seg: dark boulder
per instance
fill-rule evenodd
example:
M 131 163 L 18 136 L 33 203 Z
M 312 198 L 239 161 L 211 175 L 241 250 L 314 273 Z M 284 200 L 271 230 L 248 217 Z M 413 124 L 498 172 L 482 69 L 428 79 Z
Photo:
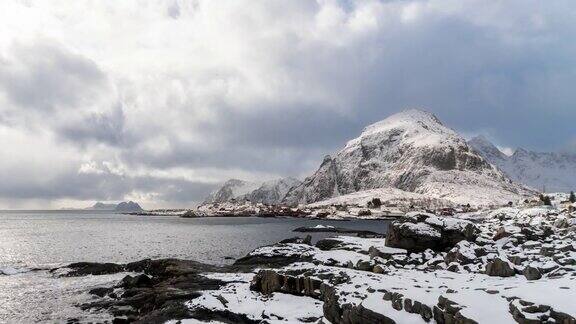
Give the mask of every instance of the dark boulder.
M 150 287 L 152 284 L 152 280 L 147 275 L 141 274 L 140 275 L 134 276 L 127 275 L 122 279 L 121 286 L 124 288 L 133 288 Z
M 331 250 L 337 246 L 340 245 L 341 241 L 333 239 L 322 239 L 317 242 L 315 246 L 319 249 L 325 251 Z
M 286 239 L 283 240 L 278 243 L 281 244 L 290 244 L 288 243 L 297 244 L 304 244 L 311 245 L 311 241 L 312 239 L 311 235 L 308 235 L 303 238 L 298 237 L 294 237 Z
M 99 287 L 97 288 L 92 289 L 88 292 L 91 294 L 99 297 L 103 297 L 113 292 L 113 288 L 103 287 Z
M 302 295 L 317 298 L 319 297 L 319 293 L 322 283 L 321 281 L 310 277 L 300 276 L 292 276 L 278 273 L 271 270 L 260 270 L 253 278 L 250 284 L 250 288 L 251 290 L 260 292 L 266 295 L 276 292 L 280 292 L 295 295 Z
M 124 266 L 118 264 L 112 263 L 103 263 L 83 262 L 79 262 L 68 265 L 67 268 L 69 268 L 73 271 L 68 272 L 65 276 L 77 276 L 94 275 L 98 275 L 113 274 L 125 271 Z
M 527 280 L 537 280 L 543 277 L 539 269 L 531 266 L 526 266 L 522 272 L 524 276 L 525 276 Z
M 492 261 L 488 262 L 486 266 L 485 273 L 490 276 L 506 277 L 510 277 L 515 275 L 515 271 L 510 265 L 508 262 L 504 261 L 499 258 L 496 258 Z

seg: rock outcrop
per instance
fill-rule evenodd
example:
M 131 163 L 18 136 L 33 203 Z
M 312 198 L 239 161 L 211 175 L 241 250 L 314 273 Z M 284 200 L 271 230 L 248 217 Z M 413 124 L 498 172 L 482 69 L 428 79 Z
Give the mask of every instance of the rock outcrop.
M 478 228 L 471 222 L 452 218 L 440 218 L 430 213 L 408 213 L 405 217 L 392 223 L 389 227 L 386 240 L 386 245 L 392 247 L 405 249 L 409 251 L 419 252 L 427 249 L 431 249 L 437 251 L 444 251 L 450 249 L 463 240 L 474 241 L 480 232 Z

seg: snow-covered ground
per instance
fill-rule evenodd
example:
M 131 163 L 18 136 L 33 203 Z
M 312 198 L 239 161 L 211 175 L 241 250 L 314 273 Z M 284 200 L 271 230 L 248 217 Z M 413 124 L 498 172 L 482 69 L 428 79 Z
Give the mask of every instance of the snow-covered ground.
M 464 231 L 465 227 L 474 226 L 475 240 L 461 241 L 446 251 L 425 250 L 420 252 L 410 252 L 404 249 L 389 247 L 384 239 L 341 236 L 331 239 L 338 242 L 327 247 L 292 243 L 259 248 L 252 252 L 250 256 L 269 257 L 300 257 L 300 261 L 278 269 L 259 269 L 247 274 L 207 274 L 208 277 L 225 280 L 229 283 L 219 290 L 204 291 L 201 297 L 193 299 L 187 304 L 189 308 L 240 314 L 251 320 L 273 323 L 393 323 L 455 322 L 462 323 L 527 323 L 529 319 L 536 323 L 573 323 L 576 315 L 576 212 L 562 207 L 540 207 L 504 208 L 481 213 L 460 215 L 456 218 L 443 218 L 428 214 L 411 213 L 404 220 L 415 231 L 421 228 L 434 228 L 448 231 Z M 472 219 L 474 224 L 460 220 L 462 218 Z M 345 321 L 355 317 L 357 322 Z
M 408 192 L 396 188 L 388 187 L 360 191 L 332 198 L 309 204 L 306 206 L 311 208 L 326 207 L 336 205 L 362 206 L 365 207 L 372 199 L 377 198 L 388 204 L 395 205 L 408 205 L 412 204 L 417 205 L 426 205 L 433 207 L 451 206 L 453 204 L 447 200 L 430 198 L 425 195 L 413 192 Z

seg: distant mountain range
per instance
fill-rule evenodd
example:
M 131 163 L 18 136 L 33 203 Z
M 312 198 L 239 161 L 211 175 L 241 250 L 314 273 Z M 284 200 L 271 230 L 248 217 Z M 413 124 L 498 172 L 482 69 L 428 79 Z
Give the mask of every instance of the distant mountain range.
M 205 203 L 226 201 L 232 199 L 271 203 L 298 204 L 308 204 L 363 191 L 381 188 L 394 188 L 396 193 L 412 198 L 416 195 L 426 198 L 440 199 L 459 204 L 500 204 L 517 200 L 535 192 L 511 180 L 509 176 L 493 165 L 476 149 L 461 136 L 451 129 L 444 126 L 438 118 L 432 114 L 421 110 L 408 110 L 389 117 L 365 128 L 360 136 L 348 142 L 343 149 L 332 156 L 326 156 L 316 172 L 301 182 L 295 179 L 281 179 L 265 184 L 258 184 L 235 179 L 228 181 L 206 199 Z
M 139 204 L 135 202 L 131 201 L 121 202 L 117 204 L 115 203 L 108 203 L 96 202 L 93 206 L 85 208 L 85 210 L 96 210 L 105 211 L 128 212 L 135 212 L 143 210 Z
M 576 190 L 576 154 L 544 152 L 534 152 L 519 148 L 510 156 L 506 155 L 487 139 L 483 136 L 479 136 L 470 140 L 469 144 L 488 161 L 497 167 L 513 180 L 531 187 L 540 191 L 555 192 L 568 192 L 572 190 Z
M 233 199 L 241 201 L 249 201 L 258 203 L 275 204 L 280 203 L 290 189 L 300 183 L 299 180 L 292 178 L 284 178 L 260 183 L 250 182 L 237 179 L 231 179 L 225 182 L 222 186 L 212 193 L 204 200 L 203 204 L 215 203 L 219 203 L 232 200 Z

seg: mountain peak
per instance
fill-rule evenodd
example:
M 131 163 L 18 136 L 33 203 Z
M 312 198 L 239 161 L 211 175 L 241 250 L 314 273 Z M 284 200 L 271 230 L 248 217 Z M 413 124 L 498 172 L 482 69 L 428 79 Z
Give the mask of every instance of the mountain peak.
M 420 127 L 427 126 L 444 126 L 434 114 L 423 110 L 415 109 L 408 109 L 392 115 L 380 121 L 370 125 L 365 128 L 363 133 L 368 133 L 386 130 L 393 127 L 407 127 L 420 125 Z
M 387 118 L 387 119 L 398 118 L 405 118 L 415 120 L 431 120 L 437 123 L 441 123 L 441 121 L 432 113 L 428 111 L 421 109 L 415 108 L 411 108 L 399 112 L 392 115 Z
M 424 110 L 414 109 L 409 109 L 392 115 L 385 119 L 370 125 L 365 128 L 359 137 L 347 143 L 347 147 L 352 147 L 366 141 L 379 141 L 386 139 L 391 142 L 395 142 L 401 145 L 407 145 L 419 147 L 427 146 L 432 147 L 443 146 L 447 145 L 458 146 L 466 145 L 465 140 L 460 137 L 455 131 L 443 125 L 441 121 L 433 114 Z

